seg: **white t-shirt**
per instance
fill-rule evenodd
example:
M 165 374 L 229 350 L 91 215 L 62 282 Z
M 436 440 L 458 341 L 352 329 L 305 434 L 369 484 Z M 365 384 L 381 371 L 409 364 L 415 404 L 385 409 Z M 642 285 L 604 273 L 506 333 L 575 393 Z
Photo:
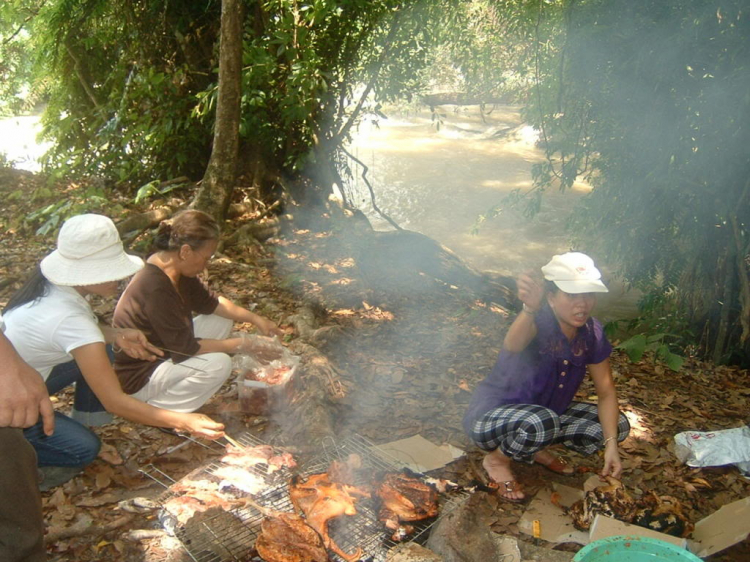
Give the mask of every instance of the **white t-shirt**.
M 48 284 L 48 294 L 40 299 L 4 313 L 5 334 L 24 361 L 39 372 L 46 381 L 53 366 L 73 360 L 71 351 L 88 344 L 100 342 L 104 343 L 104 337 L 98 325 L 98 321 L 87 301 L 74 288 Z

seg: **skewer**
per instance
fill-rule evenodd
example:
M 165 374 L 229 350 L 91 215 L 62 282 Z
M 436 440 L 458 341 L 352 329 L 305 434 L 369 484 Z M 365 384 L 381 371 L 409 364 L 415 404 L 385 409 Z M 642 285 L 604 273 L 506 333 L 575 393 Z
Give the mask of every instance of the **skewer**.
M 207 359 L 196 355 L 192 355 L 177 351 L 161 347 L 155 346 L 153 346 L 160 350 L 179 355 L 186 357 L 197 359 L 203 361 L 207 361 Z
M 224 437 L 231 445 L 232 445 L 240 449 L 245 449 L 246 447 L 233 438 L 227 434 L 225 432 Z

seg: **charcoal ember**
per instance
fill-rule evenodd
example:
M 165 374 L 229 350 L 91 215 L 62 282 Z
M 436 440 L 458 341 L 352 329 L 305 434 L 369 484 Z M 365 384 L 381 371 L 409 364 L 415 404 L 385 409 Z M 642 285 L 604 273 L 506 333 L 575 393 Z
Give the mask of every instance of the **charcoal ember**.
M 197 513 L 187 521 L 181 531 L 180 538 L 193 556 L 199 559 L 206 557 L 216 562 L 224 562 L 247 559 L 253 548 L 253 536 L 250 530 L 236 514 L 225 510 L 220 507 L 213 507 Z M 211 554 L 216 558 L 210 558 Z

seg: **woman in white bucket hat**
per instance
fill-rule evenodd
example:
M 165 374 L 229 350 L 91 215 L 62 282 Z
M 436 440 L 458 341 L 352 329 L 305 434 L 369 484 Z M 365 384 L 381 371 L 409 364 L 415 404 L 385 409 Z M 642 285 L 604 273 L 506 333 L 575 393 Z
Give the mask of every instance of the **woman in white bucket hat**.
M 70 218 L 62 227 L 58 236 L 57 249 L 43 259 L 39 268 L 30 279 L 10 300 L 5 310 L 6 335 L 23 359 L 43 376 L 51 394 L 71 384 L 76 383 L 76 394 L 72 418 L 56 413 L 56 427 L 53 435 L 45 435 L 41 423 L 23 431 L 35 449 L 44 479 L 42 490 L 67 481 L 95 458 L 100 447 L 99 438 L 84 425 L 102 425 L 114 414 L 138 423 L 177 429 L 210 438 L 222 437 L 223 426 L 204 415 L 173 412 L 148 405 L 123 392 L 111 363 L 106 344 L 115 345 L 134 358 L 154 361 L 162 352 L 150 345 L 139 330 L 118 330 L 101 326 L 86 299 L 89 294 L 110 297 L 117 293 L 118 282 L 133 275 L 143 267 L 143 260 L 125 253 L 114 222 L 102 215 L 86 214 Z
M 555 256 L 541 270 L 546 283 L 526 274 L 518 278 L 518 296 L 524 308 L 510 326 L 494 369 L 476 388 L 464 420 L 464 428 L 475 444 L 486 452 L 483 465 L 489 476 L 499 487 L 501 496 L 510 501 L 521 501 L 525 496 L 511 469 L 511 461 L 536 462 L 557 473 L 569 475 L 575 471 L 564 458 L 553 455 L 547 448 L 558 443 L 586 456 L 604 448 L 604 463 L 600 474 L 618 477 L 623 469 L 617 446 L 629 433 L 629 422 L 619 411 L 609 360 L 612 348 L 603 331 L 601 323 L 591 316 L 597 293 L 608 292 L 591 257 L 577 251 Z M 588 369 L 596 388 L 598 404 L 574 402 L 574 397 Z

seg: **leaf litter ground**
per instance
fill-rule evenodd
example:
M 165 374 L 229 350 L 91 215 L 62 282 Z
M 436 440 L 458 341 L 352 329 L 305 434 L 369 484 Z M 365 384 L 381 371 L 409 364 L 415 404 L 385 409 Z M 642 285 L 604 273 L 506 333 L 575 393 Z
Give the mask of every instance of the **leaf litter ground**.
M 265 245 L 239 250 L 228 249 L 210 268 L 210 285 L 243 304 L 258 303 L 257 311 L 284 325 L 293 343 L 296 338 L 290 319 L 302 303 L 315 303 L 323 336 L 314 342 L 334 367 L 342 392 L 329 397 L 338 434 L 356 433 L 378 443 L 420 434 L 438 444 L 447 442 L 468 449 L 470 454 L 442 470 L 443 476 L 463 482 L 482 478 L 481 454 L 469 446 L 459 424 L 473 388 L 493 365 L 510 315 L 502 306 L 478 298 L 462 288 L 423 279 L 428 290 L 405 294 L 375 285 L 361 275 L 345 238 L 331 231 L 290 230 Z M 666 370 L 650 357 L 632 365 L 623 354 L 614 353 L 613 364 L 621 406 L 634 428 L 623 449 L 626 485 L 637 493 L 652 491 L 678 498 L 694 522 L 725 504 L 750 495 L 750 481 L 741 477 L 735 468 L 692 469 L 678 462 L 672 451 L 672 436 L 684 430 L 720 430 L 748 423 L 750 394 L 748 372 L 689 359 L 679 374 Z M 183 439 L 117 418 L 114 423 L 95 430 L 103 442 L 101 457 L 68 484 L 42 495 L 48 528 L 50 560 L 181 562 L 189 559 L 172 538 L 158 533 L 159 525 L 153 513 L 129 513 L 120 507 L 129 497 L 156 497 L 163 489 L 138 471 L 151 464 L 177 479 L 217 456 L 196 442 L 183 445 Z M 50 244 L 25 232 L 18 219 L 24 205 L 5 200 L 2 211 L 0 303 L 4 304 L 26 274 L 50 248 Z M 537 465 L 516 467 L 517 476 L 530 495 L 551 480 L 575 486 L 600 467 L 600 457 L 584 457 L 565 452 L 580 470 L 573 478 L 552 474 Z M 228 383 L 207 406 L 206 410 L 236 428 L 251 430 L 263 438 L 262 428 L 274 426 L 267 420 L 236 412 L 233 388 Z M 518 535 L 517 521 L 525 508 L 487 494 L 487 505 L 495 532 Z M 746 540 L 709 560 L 735 562 L 750 560 L 750 542 Z M 56 398 L 55 408 L 68 410 L 73 396 L 67 391 Z M 594 397 L 593 385 L 585 382 L 577 397 L 584 400 Z M 106 318 L 114 303 L 98 302 L 94 307 Z

